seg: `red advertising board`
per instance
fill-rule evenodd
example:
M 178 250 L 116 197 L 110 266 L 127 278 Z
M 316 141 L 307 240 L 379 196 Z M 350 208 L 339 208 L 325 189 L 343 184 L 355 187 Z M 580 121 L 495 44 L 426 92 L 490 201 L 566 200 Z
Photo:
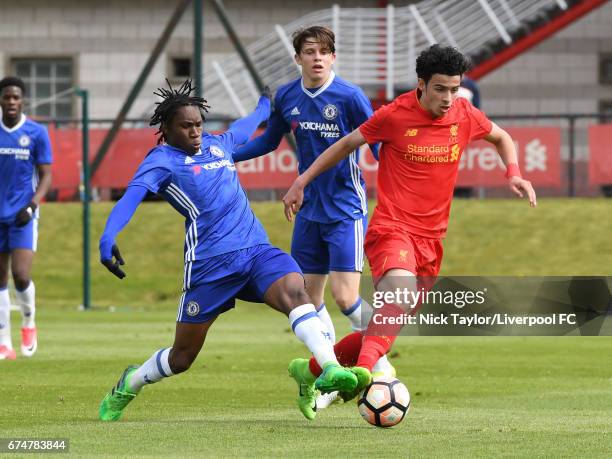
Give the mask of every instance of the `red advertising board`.
M 612 184 L 612 124 L 591 125 L 588 132 L 590 157 L 589 164 L 589 182 L 593 185 L 601 185 Z
M 560 187 L 560 129 L 551 127 L 533 128 L 516 127 L 508 129 L 515 142 L 519 156 L 519 163 L 524 176 L 539 186 Z M 92 178 L 92 186 L 104 188 L 122 188 L 126 186 L 144 157 L 156 141 L 154 129 L 125 129 L 119 132 L 99 168 Z M 284 139 L 277 150 L 269 154 L 237 165 L 241 182 L 246 189 L 280 189 L 289 187 L 297 174 L 297 159 Z M 483 140 L 469 145 L 460 160 L 458 186 L 505 186 L 504 167 L 493 145 Z M 81 145 L 81 132 L 77 130 L 50 130 L 55 162 L 53 166 L 53 188 L 76 188 L 80 180 Z M 367 147 L 363 147 L 360 164 L 367 185 L 373 190 L 376 186 L 376 176 L 378 165 Z M 94 157 L 107 130 L 91 130 L 90 135 L 90 160 Z
M 513 139 L 518 153 L 518 161 L 523 177 L 530 180 L 535 186 L 560 187 L 560 143 L 561 129 L 554 127 L 540 127 L 536 128 L 522 127 L 506 128 Z M 505 168 L 493 144 L 482 140 L 469 144 L 460 160 L 457 186 L 505 186 L 507 182 L 505 178 Z
M 119 132 L 98 170 L 92 178 L 92 186 L 107 188 L 124 188 L 133 176 L 139 164 L 156 142 L 155 129 L 149 128 L 141 129 L 124 129 Z M 49 129 L 54 158 L 54 163 L 52 167 L 53 179 L 53 188 L 77 188 L 80 182 L 82 153 L 82 138 L 80 130 L 66 129 Z M 90 134 L 90 161 L 93 159 L 107 132 L 105 129 L 91 129 Z
M 517 127 L 507 129 L 513 138 L 517 148 L 519 163 L 523 176 L 538 186 L 560 187 L 560 129 L 553 127 L 533 128 Z M 288 188 L 296 175 L 297 161 L 284 139 L 278 149 L 271 154 L 237 165 L 243 186 L 248 189 L 269 188 Z M 495 148 L 491 143 L 482 140 L 470 144 L 463 153 L 460 161 L 457 185 L 469 187 L 482 186 L 506 186 L 505 168 Z M 368 187 L 374 189 L 376 185 L 376 173 L 378 166 L 368 148 L 364 146 L 359 163 Z

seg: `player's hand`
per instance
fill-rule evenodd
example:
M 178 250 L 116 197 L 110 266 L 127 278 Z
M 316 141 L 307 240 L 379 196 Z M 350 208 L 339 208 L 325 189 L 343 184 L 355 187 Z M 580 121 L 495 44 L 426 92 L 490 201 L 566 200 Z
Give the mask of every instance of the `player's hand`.
M 517 176 L 512 176 L 509 180 L 509 186 L 512 192 L 516 194 L 517 196 L 522 198 L 525 192 L 526 193 L 531 207 L 537 207 L 537 200 L 535 191 L 532 186 L 530 181 L 529 181 Z
M 35 212 L 37 208 L 37 206 L 34 202 L 30 202 L 30 203 L 18 211 L 17 215 L 15 220 L 16 226 L 21 227 L 25 226 L 32 219 Z
M 116 244 L 113 244 L 111 251 L 113 256 L 109 259 L 104 259 L 100 261 L 109 271 L 120 279 L 123 279 L 126 275 L 124 271 L 119 267 L 125 264 L 125 263 Z
M 270 106 L 270 111 L 273 112 L 274 110 L 274 101 L 273 94 L 269 86 L 266 85 L 261 92 L 260 99 L 261 101 L 261 98 L 266 98 L 269 100 Z
M 263 89 L 260 96 L 267 97 L 271 102 L 273 98 L 272 92 L 269 86 L 266 85 Z
M 287 219 L 290 223 L 292 220 L 294 215 L 296 215 L 300 208 L 303 202 L 304 194 L 304 187 L 301 182 L 300 177 L 298 177 L 293 183 L 288 191 L 285 195 L 282 200 L 284 204 L 284 212 Z

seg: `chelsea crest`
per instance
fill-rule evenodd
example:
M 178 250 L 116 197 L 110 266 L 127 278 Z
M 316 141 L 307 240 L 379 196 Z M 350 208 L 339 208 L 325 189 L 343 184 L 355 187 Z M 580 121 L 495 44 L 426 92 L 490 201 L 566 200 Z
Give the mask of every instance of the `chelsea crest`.
M 328 104 L 323 108 L 322 112 L 323 116 L 328 120 L 334 120 L 338 115 L 338 110 L 336 106 L 332 104 Z

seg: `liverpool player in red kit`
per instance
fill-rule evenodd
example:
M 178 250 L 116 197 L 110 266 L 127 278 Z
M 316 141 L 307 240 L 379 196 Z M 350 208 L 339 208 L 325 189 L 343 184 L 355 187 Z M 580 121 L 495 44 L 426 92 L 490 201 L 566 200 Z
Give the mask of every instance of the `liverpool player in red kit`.
M 494 144 L 507 169 L 508 186 L 518 197 L 526 194 L 531 206 L 536 207 L 536 196 L 530 182 L 521 178 L 515 146 L 509 134 L 491 121 L 468 101 L 457 96 L 463 74 L 468 69 L 469 61 L 455 48 L 434 45 L 419 54 L 416 65 L 419 86 L 376 111 L 372 117 L 351 133 L 327 149 L 293 184 L 283 199 L 286 217 L 291 220 L 302 204 L 304 187 L 316 177 L 340 161 L 361 145 L 381 142 L 378 176 L 378 202 L 365 238 L 365 252 L 370 263 L 376 291 L 391 292 L 429 288 L 440 269 L 443 251 L 441 239 L 445 236 L 460 157 L 469 143 L 482 138 Z M 345 399 L 354 397 L 371 379 L 370 372 L 374 363 L 389 350 L 402 325 L 375 325 L 372 320 L 362 340 L 352 333 L 336 344 L 335 348 L 340 362 L 345 365 L 356 365 L 352 370 L 360 380 L 357 389 L 349 394 L 343 394 Z M 387 304 L 377 311 L 379 317 L 394 317 L 409 311 L 414 314 L 416 306 L 395 301 Z M 312 381 L 321 371 L 312 361 L 305 379 Z

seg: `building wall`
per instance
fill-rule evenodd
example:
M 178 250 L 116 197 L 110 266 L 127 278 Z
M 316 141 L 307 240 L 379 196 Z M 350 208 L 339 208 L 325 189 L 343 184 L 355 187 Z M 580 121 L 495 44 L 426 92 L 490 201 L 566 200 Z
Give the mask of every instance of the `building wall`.
M 19 2 L 0 0 L 0 76 L 11 72 L 11 59 L 17 57 L 70 57 L 74 59 L 75 83 L 91 91 L 91 118 L 108 118 L 116 115 L 176 6 L 179 1 L 155 0 L 107 0 L 103 2 L 82 0 L 57 0 L 51 1 L 23 0 Z M 324 0 L 290 3 L 271 0 L 225 0 L 225 6 L 245 45 L 271 32 L 274 24 L 285 24 L 312 11 L 329 8 L 331 4 Z M 192 52 L 193 21 L 192 8 L 189 7 L 157 62 L 128 117 L 141 117 L 153 107 L 152 91 L 164 83 L 164 78 L 169 72 L 169 61 L 172 56 L 189 57 Z M 208 69 L 211 61 L 228 52 L 233 52 L 233 47 L 209 2 L 204 0 L 204 67 Z M 355 1 L 339 0 L 340 6 L 376 6 L 376 0 Z
M 11 73 L 11 59 L 17 57 L 48 57 L 69 56 L 73 58 L 75 83 L 91 91 L 91 117 L 109 118 L 116 114 L 134 82 L 178 1 L 156 0 L 108 0 L 104 2 L 81 0 L 23 0 L 19 2 L 0 0 L 0 75 Z M 612 3 L 611 1 L 554 36 L 480 80 L 484 108 L 489 114 L 597 112 L 600 99 L 612 99 L 612 86 L 599 85 L 599 52 L 612 52 Z M 245 44 L 271 32 L 274 24 L 285 24 L 315 10 L 329 8 L 332 3 L 322 0 L 289 3 L 272 0 L 226 0 L 225 5 Z M 151 95 L 155 88 L 164 84 L 164 76 L 168 74 L 170 56 L 190 56 L 192 49 L 192 12 L 189 8 L 156 64 L 129 116 L 140 117 L 152 109 L 154 100 Z M 204 71 L 210 68 L 210 61 L 234 50 L 209 2 L 204 2 Z M 336 2 L 343 6 L 373 7 L 380 3 L 375 0 L 357 1 L 344 0 Z
M 597 113 L 600 100 L 612 100 L 612 85 L 603 85 L 599 83 L 599 53 L 612 53 L 612 2 L 608 2 L 530 50 L 511 61 L 499 69 L 487 75 L 479 81 L 483 99 L 483 109 L 491 114 Z

